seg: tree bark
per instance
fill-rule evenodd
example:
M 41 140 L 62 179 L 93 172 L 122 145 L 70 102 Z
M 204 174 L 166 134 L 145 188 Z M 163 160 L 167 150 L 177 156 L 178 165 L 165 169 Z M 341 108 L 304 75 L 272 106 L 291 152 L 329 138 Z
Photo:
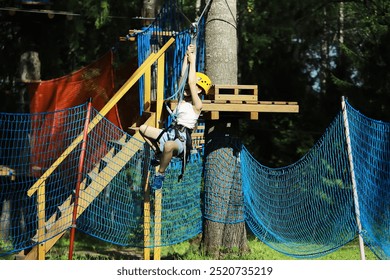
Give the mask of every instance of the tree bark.
M 237 5 L 236 0 L 213 0 L 207 16 L 205 35 L 206 51 L 206 57 L 205 70 L 212 80 L 213 84 L 237 84 L 238 67 L 237 52 L 238 41 L 237 38 Z M 217 259 L 221 258 L 225 252 L 231 252 L 238 249 L 240 253 L 248 250 L 245 223 L 241 222 L 233 224 L 226 224 L 205 219 L 202 241 L 202 247 L 205 253 Z M 227 121 L 219 120 L 221 131 L 214 135 L 221 134 L 228 138 L 233 136 L 226 134 Z M 205 184 L 205 188 L 217 193 L 220 186 L 212 180 L 205 180 L 213 183 Z M 235 180 L 226 184 L 233 187 L 241 183 L 240 176 L 227 176 L 228 180 Z M 241 197 L 230 196 L 230 201 L 224 201 L 227 210 L 232 199 L 241 199 Z M 216 148 L 222 152 L 226 148 L 226 144 Z M 235 160 L 239 164 L 236 157 L 240 155 L 233 155 L 231 160 Z M 229 166 L 222 166 L 222 169 L 228 170 Z M 235 126 L 233 130 L 238 131 L 238 126 Z M 242 205 L 240 210 L 243 211 L 243 203 Z M 211 170 L 210 176 L 214 176 Z M 206 145 L 206 155 L 208 149 Z M 206 162 L 209 157 L 206 156 Z M 235 142 L 227 140 L 231 143 Z M 219 141 L 215 138 L 214 141 Z
M 206 145 L 206 166 L 207 172 L 205 172 L 205 213 L 206 218 L 204 225 L 202 244 L 203 251 L 215 259 L 222 259 L 225 253 L 229 253 L 236 252 L 241 254 L 248 251 L 245 222 L 243 222 L 244 218 L 244 210 L 242 189 L 240 155 L 241 143 L 235 134 L 238 129 L 238 121 L 220 120 L 214 126 L 210 121 L 206 125 L 206 131 L 213 131 L 207 134 L 206 142 L 211 144 Z
M 207 17 L 205 34 L 206 52 L 206 73 L 211 77 L 214 84 L 237 84 L 238 65 L 237 56 L 237 48 L 238 44 L 237 33 L 237 15 L 236 0 L 214 0 L 211 4 Z
M 149 25 L 153 22 L 152 18 L 155 18 L 156 14 L 157 14 L 161 7 L 161 0 L 143 0 L 143 3 L 142 16 L 147 19 L 144 22 L 144 26 L 148 26 Z
M 41 63 L 39 57 L 39 53 L 35 51 L 27 51 L 22 54 L 20 58 L 20 73 L 21 81 L 24 82 L 36 82 L 40 81 L 41 77 Z

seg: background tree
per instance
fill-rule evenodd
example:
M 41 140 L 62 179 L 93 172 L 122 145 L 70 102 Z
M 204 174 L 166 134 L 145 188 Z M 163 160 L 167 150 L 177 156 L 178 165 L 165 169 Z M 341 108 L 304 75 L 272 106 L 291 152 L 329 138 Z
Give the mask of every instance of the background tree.
M 340 109 L 340 100 L 342 95 L 347 96 L 351 102 L 369 116 L 385 120 L 389 118 L 386 110 L 389 98 L 389 92 L 386 87 L 388 71 L 386 57 L 386 38 L 388 34 L 388 19 L 389 5 L 388 1 L 318 1 L 306 0 L 297 2 L 287 0 L 278 2 L 262 1 L 251 1 L 239 2 L 239 72 L 239 80 L 241 84 L 258 84 L 260 100 L 276 100 L 299 101 L 300 113 L 295 115 L 262 114 L 258 122 L 247 122 L 242 125 L 244 143 L 262 163 L 272 167 L 284 166 L 294 162 L 306 153 L 320 137 Z M 342 6 L 343 12 L 341 17 L 340 10 Z M 377 94 L 379 88 L 384 90 Z
M 41 79 L 45 80 L 55 78 L 69 73 L 92 62 L 111 49 L 116 50 L 121 59 L 128 59 L 134 55 L 128 43 L 122 45 L 118 40 L 120 36 L 125 36 L 130 28 L 139 28 L 141 23 L 132 18 L 141 15 L 142 0 L 130 1 L 106 1 L 94 0 L 82 1 L 70 0 L 68 1 L 54 1 L 52 5 L 46 8 L 56 11 L 65 11 L 76 14 L 71 17 L 55 14 L 54 17 L 49 18 L 47 13 L 34 13 L 20 12 L 12 13 L 4 10 L 0 11 L 0 56 L 2 63 L 0 67 L 0 97 L 10 101 L 3 103 L 2 111 L 10 111 L 15 112 L 18 108 L 14 101 L 24 87 L 20 79 L 19 64 L 21 54 L 30 51 L 37 51 L 41 62 Z M 1 2 L 0 7 L 13 7 L 24 8 L 16 5 L 18 1 L 9 1 L 5 0 Z M 34 9 L 34 6 L 23 6 L 27 9 Z
M 144 0 L 143 3 L 142 16 L 148 19 L 144 21 L 143 20 L 145 27 L 153 22 L 153 20 L 160 10 L 161 8 L 162 1 L 160 0 Z
M 238 43 L 237 36 L 237 7 L 236 0 L 213 0 L 210 6 L 210 9 L 207 16 L 205 36 L 206 52 L 206 74 L 210 76 L 214 84 L 227 84 L 236 85 L 238 82 L 237 77 L 238 72 L 237 47 Z M 238 122 L 221 117 L 217 122 L 210 122 L 206 123 L 206 131 L 213 126 L 213 134 L 209 133 L 208 137 L 212 142 L 218 144 L 206 146 L 206 161 L 218 161 L 215 166 L 220 166 L 221 170 L 225 170 L 227 174 L 223 181 L 214 179 L 219 169 L 207 171 L 205 181 L 205 187 L 206 193 L 219 194 L 216 196 L 225 197 L 230 201 L 221 201 L 221 204 L 227 212 L 227 216 L 231 212 L 236 212 L 232 208 L 238 207 L 243 209 L 242 198 L 230 195 L 233 191 L 230 188 L 236 188 L 241 196 L 241 181 L 234 171 L 238 168 L 239 162 L 236 158 L 240 155 L 236 152 L 237 146 L 227 145 L 227 143 L 236 143 L 229 138 L 239 138 L 233 132 L 227 136 L 226 128 L 231 132 L 238 128 Z M 226 250 L 231 251 L 236 248 L 241 252 L 248 250 L 245 222 L 233 223 L 234 224 L 212 221 L 210 218 L 205 220 L 203 235 L 203 246 L 206 253 L 211 255 L 215 258 L 219 258 L 220 254 Z M 241 205 L 237 206 L 237 201 L 233 202 L 229 199 L 241 201 Z M 235 163 L 232 169 L 230 165 L 232 162 Z M 221 162 L 220 158 L 225 158 Z M 213 211 L 210 206 L 209 211 Z

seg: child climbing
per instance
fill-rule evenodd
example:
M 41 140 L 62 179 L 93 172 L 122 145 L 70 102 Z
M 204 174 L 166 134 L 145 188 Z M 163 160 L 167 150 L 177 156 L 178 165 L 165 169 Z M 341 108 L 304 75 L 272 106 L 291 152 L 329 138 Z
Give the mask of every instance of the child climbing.
M 184 77 L 185 70 L 188 69 L 188 86 L 184 90 L 182 100 L 178 102 L 177 106 L 173 112 L 174 120 L 170 126 L 166 129 L 160 129 L 143 124 L 138 128 L 132 128 L 140 131 L 141 135 L 153 145 L 156 152 L 157 158 L 158 170 L 155 175 L 152 187 L 155 190 L 161 188 L 165 177 L 165 171 L 173 157 L 181 157 L 185 160 L 187 151 L 191 148 L 191 134 L 196 125 L 198 119 L 202 109 L 202 101 L 200 97 L 201 94 L 207 94 L 212 84 L 208 76 L 195 70 L 196 56 L 195 52 L 196 50 L 195 45 L 190 44 L 187 49 L 183 62 L 182 71 L 182 77 Z

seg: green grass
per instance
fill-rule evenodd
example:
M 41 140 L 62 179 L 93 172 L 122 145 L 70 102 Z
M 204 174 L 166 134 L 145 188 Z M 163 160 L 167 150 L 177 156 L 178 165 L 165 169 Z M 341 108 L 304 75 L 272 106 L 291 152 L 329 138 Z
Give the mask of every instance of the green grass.
M 143 248 L 130 248 L 114 245 L 89 236 L 82 233 L 77 233 L 76 236 L 74 248 L 73 260 L 118 260 L 143 259 Z M 295 258 L 287 256 L 273 249 L 261 242 L 253 236 L 248 236 L 248 243 L 250 251 L 242 255 L 238 251 L 225 254 L 223 260 L 298 260 Z M 161 248 L 161 258 L 168 260 L 212 260 L 212 258 L 203 254 L 199 248 L 200 237 L 174 245 Z M 360 260 L 360 253 L 358 240 L 354 240 L 336 251 L 315 259 L 316 260 Z M 69 234 L 65 234 L 46 255 L 46 259 L 51 260 L 67 260 L 69 249 Z M 378 258 L 365 246 L 365 251 L 366 259 L 371 260 L 375 260 Z M 12 255 L 0 258 L 0 260 L 13 259 Z M 305 259 L 314 259 L 312 258 L 302 258 Z
M 223 259 L 226 260 L 297 260 L 297 259 L 283 254 L 271 248 L 254 237 L 248 237 L 248 241 L 250 252 L 241 255 L 238 253 L 231 253 L 224 255 Z M 165 259 L 199 260 L 210 259 L 200 253 L 198 244 L 191 244 L 189 241 L 168 247 L 162 249 L 162 257 Z M 360 260 L 360 253 L 358 240 L 355 240 L 333 252 L 318 258 L 300 258 L 298 259 L 308 260 Z M 367 246 L 365 246 L 365 255 L 367 260 L 377 260 L 377 258 Z

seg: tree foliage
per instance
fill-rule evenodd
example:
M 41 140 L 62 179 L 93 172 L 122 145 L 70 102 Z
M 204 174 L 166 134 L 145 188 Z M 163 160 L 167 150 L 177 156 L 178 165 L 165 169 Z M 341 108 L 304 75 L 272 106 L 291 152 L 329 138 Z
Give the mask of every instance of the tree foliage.
M 390 2 L 386 0 L 369 0 L 333 1 L 325 0 L 279 1 L 247 0 L 238 2 L 238 18 L 237 22 L 239 46 L 238 57 L 238 80 L 240 84 L 258 84 L 260 100 L 297 101 L 300 106 L 300 114 L 260 114 L 260 121 L 243 121 L 241 127 L 243 141 L 260 161 L 271 166 L 286 165 L 297 160 L 312 147 L 341 108 L 340 102 L 341 96 L 346 96 L 357 108 L 370 117 L 390 121 L 390 73 L 389 69 L 390 57 Z M 142 27 L 142 21 L 133 18 L 142 14 L 142 0 L 121 1 L 99 0 L 52 1 L 51 7 L 44 7 L 57 11 L 68 11 L 76 14 L 70 21 L 66 16 L 56 15 L 51 20 L 47 14 L 17 13 L 12 16 L 8 11 L 0 10 L 0 60 L 0 94 L 3 100 L 1 111 L 16 111 L 16 104 L 11 102 L 22 86 L 20 82 L 18 68 L 20 56 L 25 50 L 35 50 L 39 52 L 42 68 L 42 79 L 51 79 L 67 74 L 95 60 L 112 48 L 118 50 L 119 59 L 125 59 L 132 55 L 128 43 L 120 43 L 118 38 L 127 34 L 128 30 Z M 207 1 L 196 1 L 180 0 L 179 5 L 191 21 L 195 19 L 195 4 L 200 2 L 204 5 Z M 18 1 L 4 0 L 0 3 L 1 8 L 18 6 Z
M 240 83 L 259 84 L 260 100 L 299 101 L 300 113 L 296 115 L 264 114 L 259 122 L 244 124 L 243 129 L 244 135 L 253 135 L 247 138 L 247 143 L 262 162 L 274 166 L 280 166 L 294 162 L 312 147 L 341 108 L 341 96 L 346 96 L 353 104 L 370 117 L 388 121 L 390 117 L 388 108 L 390 94 L 388 86 L 389 64 L 389 2 L 383 0 L 361 1 L 287 1 L 244 1 L 239 3 Z

